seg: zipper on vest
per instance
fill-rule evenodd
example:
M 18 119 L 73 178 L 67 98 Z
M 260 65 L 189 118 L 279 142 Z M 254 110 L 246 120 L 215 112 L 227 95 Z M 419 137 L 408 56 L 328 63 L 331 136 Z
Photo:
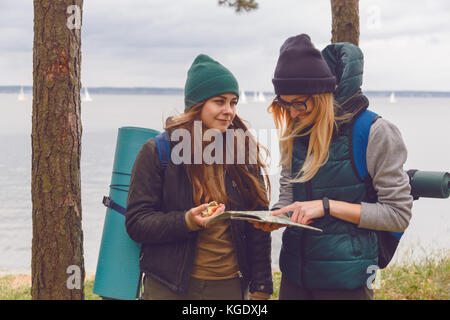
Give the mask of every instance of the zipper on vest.
M 233 229 L 233 224 L 230 219 L 230 226 L 231 238 L 235 253 L 238 266 L 238 269 L 237 273 L 242 285 L 244 278 L 242 272 L 240 271 L 240 267 L 243 265 L 240 263 L 240 259 L 241 259 L 238 254 L 237 246 L 234 239 Z
M 303 230 L 301 234 L 301 271 L 300 273 L 301 283 L 303 287 L 306 287 L 305 282 L 305 278 L 304 274 L 305 270 L 305 262 L 304 264 L 305 256 L 304 243 L 305 231 L 307 230 Z M 306 197 L 306 201 L 308 201 L 312 200 L 312 189 L 311 180 L 308 180 L 305 184 Z

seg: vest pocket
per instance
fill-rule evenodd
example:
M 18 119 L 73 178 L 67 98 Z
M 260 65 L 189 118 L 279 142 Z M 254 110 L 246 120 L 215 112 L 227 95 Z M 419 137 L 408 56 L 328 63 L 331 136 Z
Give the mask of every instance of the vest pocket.
M 351 230 L 349 234 L 350 234 L 350 238 L 352 245 L 353 250 L 353 254 L 356 256 L 360 256 L 361 254 L 361 241 L 356 230 Z

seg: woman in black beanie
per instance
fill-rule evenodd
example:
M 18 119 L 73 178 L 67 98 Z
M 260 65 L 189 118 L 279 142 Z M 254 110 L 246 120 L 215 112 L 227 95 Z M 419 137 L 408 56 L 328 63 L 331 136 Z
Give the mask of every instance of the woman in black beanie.
M 292 221 L 313 226 L 322 229 L 322 233 L 296 228 L 288 228 L 284 231 L 279 263 L 282 275 L 279 299 L 371 299 L 373 295 L 371 288 L 372 267 L 378 265 L 378 240 L 375 230 L 404 231 L 408 225 L 411 214 L 412 201 L 408 177 L 402 167 L 406 159 L 406 149 L 398 129 L 388 121 L 376 118 L 371 126 L 366 155 L 368 173 L 373 180 L 362 181 L 356 170 L 352 145 L 353 122 L 367 109 L 368 101 L 361 93 L 359 86 L 362 81 L 362 54 L 358 48 L 350 44 L 340 44 L 337 48 L 332 45 L 327 52 L 329 60 L 325 61 L 320 51 L 315 48 L 308 35 L 302 34 L 286 40 L 281 49 L 273 80 L 276 97 L 267 110 L 273 115 L 276 126 L 280 131 L 280 146 L 282 171 L 279 202 L 272 207 L 273 215 L 288 214 Z M 337 92 L 346 92 L 338 97 L 332 94 Z M 331 72 L 329 64 L 334 66 Z

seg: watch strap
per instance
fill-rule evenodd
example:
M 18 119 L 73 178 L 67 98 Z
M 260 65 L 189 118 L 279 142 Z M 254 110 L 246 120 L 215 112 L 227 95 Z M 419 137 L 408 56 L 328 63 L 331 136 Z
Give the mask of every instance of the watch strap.
M 330 214 L 330 208 L 329 199 L 326 197 L 325 197 L 321 199 L 323 200 L 322 201 L 324 210 L 324 216 L 329 216 Z

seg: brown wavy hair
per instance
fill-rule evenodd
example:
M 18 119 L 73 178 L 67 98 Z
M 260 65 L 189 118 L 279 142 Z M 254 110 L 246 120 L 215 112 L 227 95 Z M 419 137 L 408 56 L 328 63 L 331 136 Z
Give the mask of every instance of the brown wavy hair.
M 236 200 L 228 197 L 226 191 L 224 178 L 226 172 L 236 184 L 238 192 L 241 198 L 246 204 L 250 204 L 249 210 L 253 210 L 259 207 L 267 207 L 270 202 L 270 195 L 271 189 L 270 182 L 268 178 L 268 170 L 265 161 L 269 155 L 269 151 L 257 141 L 253 135 L 249 135 L 248 139 L 245 139 L 245 150 L 238 150 L 238 144 L 234 143 L 234 147 L 233 154 L 234 160 L 233 164 L 227 164 L 224 158 L 222 164 L 215 163 L 211 164 L 204 163 L 203 154 L 201 164 L 194 164 L 194 121 L 201 121 L 201 111 L 206 101 L 204 101 L 195 105 L 187 111 L 167 119 L 164 130 L 170 132 L 176 129 L 185 129 L 190 133 L 191 139 L 191 164 L 185 164 L 188 177 L 192 184 L 193 190 L 193 198 L 195 205 L 215 201 L 225 204 L 229 202 L 239 204 Z M 236 114 L 229 129 L 242 129 L 246 133 L 248 129 L 243 120 Z M 250 164 L 249 157 L 249 147 L 252 143 L 256 143 L 257 159 L 256 164 Z M 238 152 L 245 152 L 246 157 L 244 165 L 237 162 Z M 203 141 L 202 137 L 202 151 L 211 142 Z M 224 134 L 224 150 L 223 155 L 226 156 L 226 137 Z M 262 150 L 265 154 L 265 158 L 263 158 Z M 207 129 L 203 124 L 203 130 Z

